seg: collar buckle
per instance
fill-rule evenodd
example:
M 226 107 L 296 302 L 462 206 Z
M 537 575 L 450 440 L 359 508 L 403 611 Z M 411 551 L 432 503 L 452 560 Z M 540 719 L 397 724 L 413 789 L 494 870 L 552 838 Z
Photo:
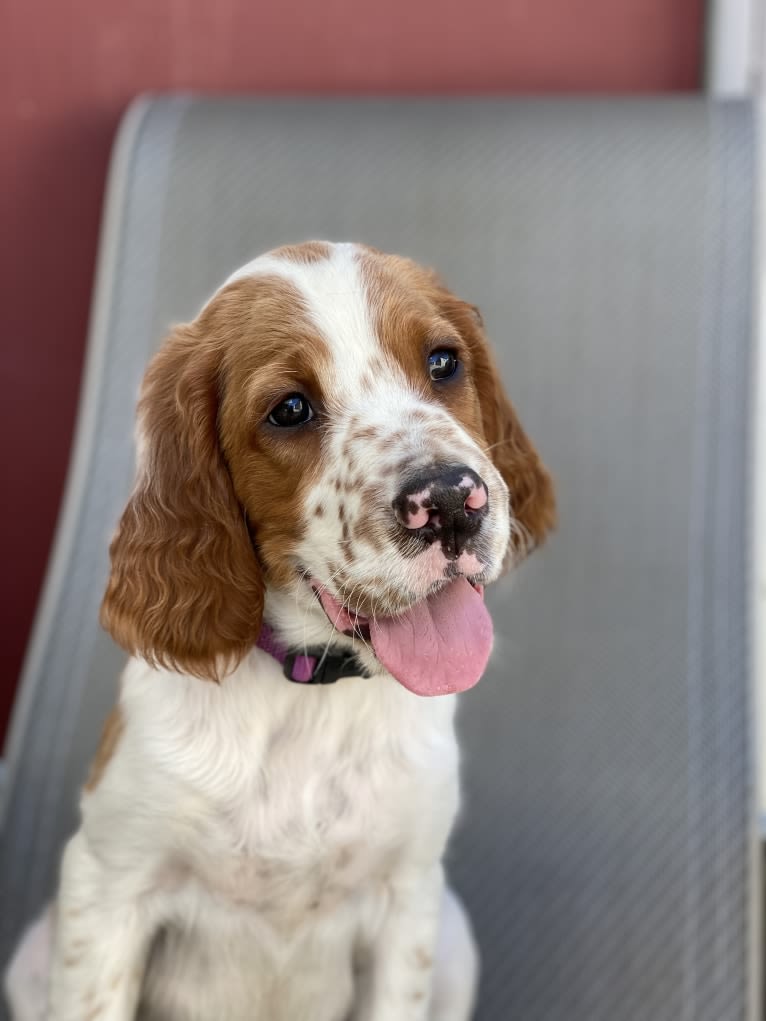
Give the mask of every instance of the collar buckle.
M 340 652 L 330 653 L 323 649 L 310 648 L 304 651 L 288 651 L 285 656 L 283 667 L 284 676 L 291 682 L 305 684 L 331 684 L 343 677 L 366 676 L 366 672 L 357 659 L 353 652 Z

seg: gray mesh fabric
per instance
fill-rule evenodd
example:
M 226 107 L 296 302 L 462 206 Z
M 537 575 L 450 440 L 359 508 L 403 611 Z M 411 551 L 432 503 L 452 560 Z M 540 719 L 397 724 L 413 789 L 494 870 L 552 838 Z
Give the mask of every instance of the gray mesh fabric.
M 312 237 L 361 240 L 435 264 L 456 291 L 481 306 L 510 393 L 558 483 L 562 524 L 554 539 L 490 596 L 499 638 L 489 674 L 462 703 L 466 805 L 450 854 L 450 870 L 475 919 L 484 962 L 479 1021 L 738 1021 L 750 1016 L 755 826 L 751 789 L 746 611 L 746 477 L 753 167 L 751 113 L 746 106 L 690 99 L 639 101 L 264 101 L 181 97 L 143 102 L 129 114 L 114 162 L 77 449 L 56 551 L 27 664 L 9 748 L 10 782 L 0 854 L 0 954 L 52 889 L 60 844 L 75 822 L 76 792 L 112 694 L 121 656 L 97 628 L 97 608 L 105 578 L 107 541 L 131 482 L 133 408 L 142 368 L 170 321 L 193 317 L 204 297 L 239 263 L 277 244 Z

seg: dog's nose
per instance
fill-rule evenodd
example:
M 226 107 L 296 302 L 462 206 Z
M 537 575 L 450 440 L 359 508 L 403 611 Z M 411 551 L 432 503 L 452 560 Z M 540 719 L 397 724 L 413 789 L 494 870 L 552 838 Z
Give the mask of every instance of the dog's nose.
M 448 560 L 459 557 L 469 539 L 477 534 L 489 509 L 488 487 L 476 472 L 464 465 L 442 465 L 409 479 L 393 502 L 394 513 L 401 526 L 414 536 L 430 544 L 440 540 Z

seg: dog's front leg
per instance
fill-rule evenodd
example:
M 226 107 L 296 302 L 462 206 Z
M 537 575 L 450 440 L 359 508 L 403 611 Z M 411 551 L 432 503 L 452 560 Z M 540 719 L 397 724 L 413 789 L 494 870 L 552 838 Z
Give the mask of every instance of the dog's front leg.
M 84 832 L 80 830 L 69 842 L 63 855 L 59 896 L 56 909 L 56 922 L 49 1004 L 49 1021 L 132 1021 L 135 1015 L 151 932 L 149 923 L 133 883 L 126 882 L 125 875 L 106 865 L 93 851 Z
M 427 868 L 408 867 L 392 876 L 388 910 L 374 942 L 363 1002 L 358 1005 L 355 1021 L 424 1021 L 428 1018 L 434 956 L 444 878 L 442 866 L 437 864 Z

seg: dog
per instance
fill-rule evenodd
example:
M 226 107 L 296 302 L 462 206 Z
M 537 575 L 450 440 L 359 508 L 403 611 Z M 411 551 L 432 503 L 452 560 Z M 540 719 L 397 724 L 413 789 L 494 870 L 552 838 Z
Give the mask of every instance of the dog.
M 6 985 L 18 1021 L 42 1015 L 29 1001 L 29 989 L 48 987 L 48 1018 L 56 1021 L 468 1021 L 476 988 L 479 962 L 467 914 L 445 883 L 442 857 L 459 804 L 458 751 L 453 725 L 457 694 L 479 681 L 492 647 L 492 624 L 483 600 L 483 588 L 541 543 L 556 521 L 552 482 L 503 391 L 478 310 L 452 295 L 431 270 L 362 245 L 315 242 L 279 248 L 243 266 L 210 298 L 195 321 L 173 329 L 147 369 L 137 413 L 137 480 L 110 548 L 111 569 L 101 622 L 131 656 L 82 796 L 80 828 L 65 847 L 56 905 L 31 929 L 12 962 Z

